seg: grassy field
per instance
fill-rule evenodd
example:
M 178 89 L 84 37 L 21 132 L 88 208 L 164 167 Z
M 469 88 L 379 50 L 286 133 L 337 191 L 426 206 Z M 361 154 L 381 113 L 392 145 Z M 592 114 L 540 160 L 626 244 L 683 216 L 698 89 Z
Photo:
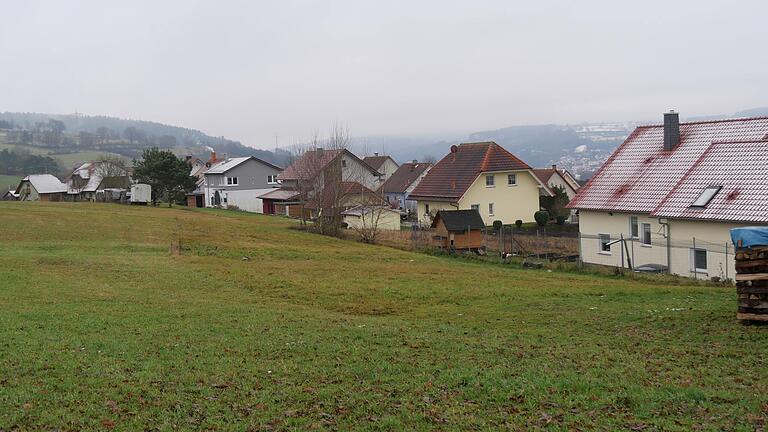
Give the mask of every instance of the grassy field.
M 288 229 L 290 220 L 239 213 L 70 203 L 0 203 L 0 225 L 5 226 L 0 252 L 0 430 L 263 430 L 305 429 L 422 430 L 587 430 L 753 430 L 765 427 L 768 411 L 767 351 L 768 327 L 739 325 L 735 320 L 735 289 L 648 283 L 612 277 L 528 270 L 408 252 L 323 237 Z M 181 254 L 168 253 L 175 241 L 181 244 Z

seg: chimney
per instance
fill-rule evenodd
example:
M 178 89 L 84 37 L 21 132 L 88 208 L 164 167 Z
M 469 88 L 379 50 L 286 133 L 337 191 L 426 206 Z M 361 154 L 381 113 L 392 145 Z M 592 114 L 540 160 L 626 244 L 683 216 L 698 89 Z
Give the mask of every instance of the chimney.
M 671 110 L 664 114 L 664 150 L 669 151 L 674 150 L 678 145 L 680 141 L 679 114 L 673 110 Z
M 556 164 L 552 164 L 552 166 L 551 166 L 553 170 L 553 171 L 557 171 L 557 166 Z
M 379 153 L 378 152 L 374 152 L 374 156 L 378 157 L 379 155 Z
M 414 165 L 418 163 L 418 162 L 415 158 L 413 161 L 412 159 L 412 164 L 414 164 Z
M 212 162 L 216 162 L 217 158 L 216 160 L 216 153 L 215 151 L 211 151 L 211 160 Z
M 225 162 L 229 160 L 228 153 L 224 153 L 224 160 Z

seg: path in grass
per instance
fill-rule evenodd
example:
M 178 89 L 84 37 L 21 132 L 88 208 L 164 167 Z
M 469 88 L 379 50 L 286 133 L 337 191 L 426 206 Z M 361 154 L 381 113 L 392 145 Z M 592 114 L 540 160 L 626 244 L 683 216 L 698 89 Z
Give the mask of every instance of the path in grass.
M 734 322 L 734 290 L 725 288 L 655 285 L 613 278 L 519 269 L 423 255 L 318 236 L 287 229 L 292 222 L 277 218 L 237 213 L 77 203 L 0 203 L 0 224 L 6 228 L 0 258 L 0 429 L 220 429 L 305 428 L 393 430 L 410 429 L 491 429 L 504 428 L 684 430 L 696 427 L 752 430 L 765 422 L 768 397 L 764 376 L 768 330 Z M 169 245 L 180 240 L 182 255 L 169 255 Z

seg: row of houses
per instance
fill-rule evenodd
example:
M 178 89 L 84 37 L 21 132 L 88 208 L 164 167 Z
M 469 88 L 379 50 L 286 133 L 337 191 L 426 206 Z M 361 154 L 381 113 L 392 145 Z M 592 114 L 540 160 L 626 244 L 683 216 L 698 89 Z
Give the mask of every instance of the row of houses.
M 112 161 L 93 161 L 81 164 L 63 181 L 51 174 L 34 174 L 26 176 L 22 179 L 16 189 L 5 192 L 2 198 L 6 200 L 33 201 L 93 201 L 97 199 L 116 200 L 125 196 L 132 186 L 130 175 L 130 170 Z

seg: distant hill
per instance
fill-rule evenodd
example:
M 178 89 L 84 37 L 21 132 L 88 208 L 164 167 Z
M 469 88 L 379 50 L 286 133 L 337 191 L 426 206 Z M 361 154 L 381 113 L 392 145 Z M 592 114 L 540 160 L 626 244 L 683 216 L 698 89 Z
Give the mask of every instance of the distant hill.
M 733 117 L 763 117 L 768 116 L 768 107 L 760 107 L 758 108 L 754 108 L 741 111 L 737 112 L 738 113 L 733 114 Z
M 32 153 L 56 156 L 98 152 L 116 154 L 129 158 L 138 158 L 143 149 L 154 146 L 172 149 L 176 154 L 207 157 L 212 148 L 220 155 L 227 154 L 231 156 L 255 156 L 278 165 L 283 165 L 289 160 L 290 154 L 286 151 L 273 152 L 244 146 L 239 142 L 210 136 L 198 130 L 174 126 L 148 121 L 123 119 L 111 117 L 64 114 L 1 112 L 0 117 L 0 129 L 6 128 L 2 144 L 15 150 L 26 149 Z M 60 159 L 76 162 L 77 156 Z

